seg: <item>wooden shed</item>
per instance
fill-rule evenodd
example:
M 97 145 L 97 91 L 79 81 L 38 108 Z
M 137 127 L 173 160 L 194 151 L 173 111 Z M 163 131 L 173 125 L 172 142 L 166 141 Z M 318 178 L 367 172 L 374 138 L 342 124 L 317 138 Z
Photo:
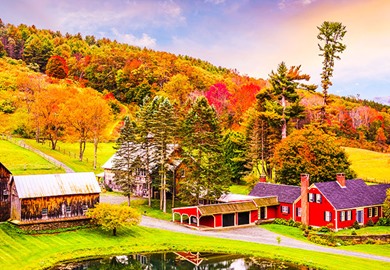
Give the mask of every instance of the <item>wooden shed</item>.
M 8 220 L 10 217 L 10 198 L 9 193 L 10 195 L 9 188 L 9 183 L 11 175 L 11 173 L 1 162 L 0 164 L 0 222 Z
M 47 220 L 71 219 L 78 217 L 84 217 L 87 209 L 92 207 L 99 202 L 101 189 L 93 172 L 84 172 L 82 173 L 52 174 L 38 175 L 12 176 L 10 184 L 11 192 L 11 219 L 25 222 Z

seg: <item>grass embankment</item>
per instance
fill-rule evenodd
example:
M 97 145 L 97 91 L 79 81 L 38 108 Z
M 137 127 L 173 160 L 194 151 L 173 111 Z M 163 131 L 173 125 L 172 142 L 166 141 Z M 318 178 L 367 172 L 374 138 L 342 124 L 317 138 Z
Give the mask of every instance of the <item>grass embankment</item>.
M 117 237 L 112 236 L 110 232 L 104 232 L 98 229 L 83 229 L 76 231 L 42 235 L 28 235 L 19 233 L 8 224 L 2 223 L 0 227 L 0 241 L 1 245 L 0 262 L 1 269 L 44 269 L 60 262 L 85 258 L 142 252 L 171 251 L 180 250 L 218 252 L 247 255 L 288 261 L 323 269 L 389 269 L 390 263 L 376 261 L 346 256 L 341 256 L 289 248 L 229 240 L 218 239 L 193 235 L 183 234 L 136 226 L 130 229 L 119 230 Z
M 40 156 L 30 151 L 12 143 L 5 140 L 0 140 L 0 162 L 3 163 L 6 168 L 11 171 L 13 175 L 41 174 L 59 173 L 63 173 L 65 172 L 63 168 L 54 165 Z
M 371 254 L 390 257 L 390 244 L 385 244 L 381 245 L 375 244 L 358 244 L 360 245 L 340 246 L 336 248 L 351 251 L 361 252 Z M 302 241 L 307 242 L 314 244 L 305 238 L 301 229 L 294 227 L 276 224 L 264 224 L 260 226 L 273 232 L 289 237 Z M 373 227 L 366 227 L 354 231 L 359 235 L 390 234 L 390 227 L 384 226 L 375 226 Z M 352 230 L 348 229 L 334 233 L 337 235 L 351 235 Z
M 344 149 L 348 156 L 348 158 L 351 163 L 351 168 L 356 172 L 358 177 L 366 181 L 372 182 L 385 183 L 390 183 L 390 154 L 386 153 L 381 153 L 362 149 L 346 147 Z
M 29 145 L 62 162 L 77 172 L 84 172 L 93 171 L 94 147 L 92 143 L 87 143 L 86 148 L 84 154 L 83 161 L 79 161 L 79 144 L 77 143 L 57 142 L 57 150 L 52 150 L 49 141 L 45 141 L 45 144 L 39 143 L 32 139 L 23 139 L 24 142 Z M 115 153 L 114 143 L 99 143 L 98 148 L 98 156 L 96 174 L 104 170 L 100 167 Z

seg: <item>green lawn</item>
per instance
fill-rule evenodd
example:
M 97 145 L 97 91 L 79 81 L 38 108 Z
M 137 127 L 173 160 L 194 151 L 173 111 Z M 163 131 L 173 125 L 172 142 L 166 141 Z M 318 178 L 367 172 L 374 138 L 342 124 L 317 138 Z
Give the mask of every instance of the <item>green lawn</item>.
M 386 234 L 390 234 L 390 226 L 367 226 L 369 227 L 364 227 L 357 230 L 351 229 L 347 229 L 341 230 L 336 233 L 336 235 L 351 235 L 352 231 L 355 231 L 357 235 L 375 235 Z
M 16 145 L 5 140 L 0 140 L 0 162 L 4 164 L 5 167 L 11 171 L 13 175 L 39 174 L 62 173 L 66 172 L 61 167 L 57 167 L 38 155 L 17 145 Z
M 364 180 L 372 182 L 383 182 L 390 183 L 390 154 L 386 153 L 381 153 L 362 149 L 345 147 L 345 150 L 351 163 L 351 168 L 357 173 L 358 177 Z
M 51 150 L 50 143 L 51 142 L 47 141 L 43 144 L 39 143 L 32 139 L 23 139 L 25 143 L 53 157 L 62 162 L 77 172 L 93 171 L 93 167 L 94 149 L 92 143 L 87 143 L 86 149 L 84 154 L 84 158 L 82 162 L 78 160 L 79 152 L 79 143 L 74 143 L 58 142 L 56 150 Z M 115 149 L 113 147 L 116 143 L 99 143 L 98 148 L 98 165 L 95 174 L 103 171 L 104 170 L 100 167 L 115 153 Z
M 20 233 L 4 222 L 0 226 L 0 268 L 4 270 L 11 269 L 44 269 L 50 267 L 59 262 L 94 257 L 142 252 L 165 251 L 177 251 L 181 250 L 217 252 L 247 255 L 282 260 L 310 266 L 322 269 L 348 269 L 352 266 L 356 269 L 389 269 L 390 263 L 376 261 L 346 256 L 341 256 L 289 248 L 229 240 L 218 239 L 178 233 L 136 226 L 130 229 L 118 230 L 118 237 L 113 237 L 110 232 L 105 232 L 98 229 L 81 229 L 77 231 L 64 232 L 54 234 L 28 235 Z

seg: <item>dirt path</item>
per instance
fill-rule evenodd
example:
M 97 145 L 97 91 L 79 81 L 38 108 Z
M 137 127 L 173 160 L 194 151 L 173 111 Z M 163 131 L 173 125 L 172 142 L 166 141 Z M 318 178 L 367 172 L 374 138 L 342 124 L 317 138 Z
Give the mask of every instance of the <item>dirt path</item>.
M 74 173 L 75 171 L 69 167 L 65 165 L 65 164 L 50 156 L 35 148 L 28 145 L 22 140 L 21 140 L 17 142 L 18 145 L 33 152 L 34 152 L 50 162 L 51 163 L 59 167 L 65 168 L 64 169 L 67 174 L 68 173 Z

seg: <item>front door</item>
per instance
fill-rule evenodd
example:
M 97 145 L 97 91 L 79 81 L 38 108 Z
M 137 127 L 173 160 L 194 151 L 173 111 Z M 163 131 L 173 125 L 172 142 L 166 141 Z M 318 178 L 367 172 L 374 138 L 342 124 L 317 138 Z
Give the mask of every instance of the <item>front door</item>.
M 364 211 L 362 210 L 357 210 L 356 213 L 356 221 L 359 223 L 363 223 L 363 215 Z
M 266 219 L 266 207 L 260 207 L 260 217 L 259 218 L 263 220 L 264 219 Z

